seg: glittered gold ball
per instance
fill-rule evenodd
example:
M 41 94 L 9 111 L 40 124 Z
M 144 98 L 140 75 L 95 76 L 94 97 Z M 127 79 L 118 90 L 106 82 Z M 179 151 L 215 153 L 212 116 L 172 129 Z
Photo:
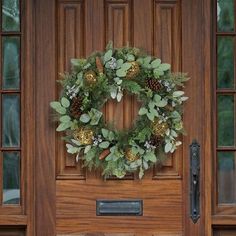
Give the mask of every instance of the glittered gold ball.
M 139 155 L 136 154 L 136 155 L 133 153 L 131 148 L 128 148 L 125 152 L 125 157 L 128 161 L 132 162 L 138 159 L 139 159 Z
M 155 119 L 152 124 L 152 130 L 154 135 L 159 136 L 164 136 L 169 127 L 167 122 L 162 122 L 158 119 Z
M 97 77 L 95 72 L 91 70 L 89 71 L 87 71 L 84 75 L 84 79 L 86 84 L 89 85 L 94 85 L 97 81 Z
M 84 128 L 80 128 L 76 130 L 73 135 L 75 140 L 79 141 L 82 145 L 87 145 L 92 144 L 93 140 L 93 135 L 94 137 L 93 131 L 90 129 Z
M 140 72 L 140 67 L 138 63 L 139 62 L 134 61 L 129 63 L 131 63 L 131 66 L 128 70 L 126 77 L 128 79 L 134 79 Z

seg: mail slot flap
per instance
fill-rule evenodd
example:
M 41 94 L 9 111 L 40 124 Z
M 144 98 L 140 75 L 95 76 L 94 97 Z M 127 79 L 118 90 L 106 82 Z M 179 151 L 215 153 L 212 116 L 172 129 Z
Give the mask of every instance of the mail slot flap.
M 97 200 L 96 203 L 96 210 L 97 216 L 115 216 L 113 215 L 122 216 L 142 216 L 143 214 L 143 201 L 141 200 Z

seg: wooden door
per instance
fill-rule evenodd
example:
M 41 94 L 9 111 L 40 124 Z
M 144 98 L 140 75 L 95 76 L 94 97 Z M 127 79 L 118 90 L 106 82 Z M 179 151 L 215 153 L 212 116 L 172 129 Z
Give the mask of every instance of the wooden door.
M 35 16 L 35 91 L 36 95 L 35 150 L 35 159 L 36 167 L 35 178 L 36 184 L 35 213 L 36 235 L 125 235 L 154 235 L 159 236 L 204 235 L 204 201 L 201 202 L 201 217 L 195 225 L 190 218 L 189 199 L 189 146 L 195 138 L 202 146 L 204 151 L 203 134 L 204 113 L 199 112 L 199 105 L 204 103 L 204 90 L 203 51 L 199 49 L 204 47 L 202 32 L 201 18 L 203 5 L 195 3 L 190 0 L 62 0 L 38 0 L 34 2 Z M 113 41 L 115 46 L 119 47 L 127 44 L 145 49 L 148 53 L 160 57 L 163 61 L 171 64 L 174 71 L 187 71 L 192 79 L 186 87 L 186 93 L 191 97 L 184 109 L 184 119 L 188 135 L 182 138 L 184 144 L 174 155 L 170 156 L 162 168 L 155 167 L 147 173 L 144 179 L 140 181 L 135 174 L 126 176 L 123 180 L 112 178 L 104 181 L 99 172 L 90 172 L 82 167 L 81 163 L 77 164 L 74 158 L 66 153 L 63 142 L 55 131 L 55 126 L 48 103 L 58 97 L 60 88 L 56 84 L 58 73 L 70 70 L 70 58 L 88 56 L 93 50 L 103 50 L 109 40 Z M 113 200 L 130 200 L 139 199 L 143 201 L 143 216 L 96 216 L 96 203 L 98 199 Z M 137 106 L 135 98 L 125 97 L 119 106 L 111 102 L 106 105 L 105 113 L 106 119 L 110 120 L 114 118 L 115 110 L 122 114 L 118 122 L 118 128 L 126 127 L 131 124 L 137 113 Z M 204 191 L 204 170 L 201 176 L 201 187 Z M 201 190 L 201 200 L 206 192 Z

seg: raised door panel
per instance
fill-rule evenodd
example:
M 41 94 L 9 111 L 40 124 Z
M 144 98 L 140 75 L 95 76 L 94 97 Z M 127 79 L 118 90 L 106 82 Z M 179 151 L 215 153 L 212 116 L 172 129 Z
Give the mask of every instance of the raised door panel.
M 134 175 L 127 176 L 122 180 L 111 178 L 105 182 L 98 171 L 91 173 L 82 169 L 80 164 L 75 163 L 72 157 L 67 155 L 62 143 L 58 137 L 56 142 L 57 154 L 56 209 L 57 221 L 56 226 L 58 235 L 80 235 L 79 232 L 89 232 L 93 235 L 126 235 L 134 235 L 146 234 L 163 236 L 172 235 L 182 235 L 182 191 L 181 168 L 182 151 L 181 150 L 173 157 L 169 157 L 163 168 L 156 167 L 148 172 L 142 182 Z M 114 46 L 130 45 L 140 47 L 157 56 L 163 57 L 166 62 L 170 62 L 175 70 L 180 69 L 181 46 L 180 35 L 180 5 L 179 1 L 123 0 L 73 1 L 58 1 L 57 7 L 58 37 L 57 41 L 58 47 L 58 68 L 61 72 L 69 69 L 68 61 L 73 57 L 88 56 L 93 50 L 103 50 L 110 39 L 114 41 Z M 96 199 L 143 199 L 143 216 L 96 216 Z M 122 129 L 131 126 L 137 114 L 138 105 L 134 97 L 125 96 L 122 102 L 118 104 L 111 102 L 107 103 L 103 111 L 107 120 L 115 120 L 118 128 Z M 159 46 L 160 38 L 165 36 L 169 43 Z M 115 114 L 118 110 L 119 116 Z M 164 25 L 167 20 L 167 26 Z

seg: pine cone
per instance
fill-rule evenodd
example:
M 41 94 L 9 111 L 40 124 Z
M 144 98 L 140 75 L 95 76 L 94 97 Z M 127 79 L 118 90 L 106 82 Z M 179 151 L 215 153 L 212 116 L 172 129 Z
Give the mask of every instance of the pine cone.
M 161 147 L 162 142 L 162 138 L 158 136 L 153 135 L 150 140 L 150 144 L 156 147 L 157 149 L 160 145 Z
M 146 81 L 146 86 L 151 89 L 151 90 L 156 92 L 161 90 L 162 86 L 161 84 L 157 79 L 153 78 L 148 78 Z
M 102 74 L 103 72 L 103 65 L 101 61 L 100 57 L 96 57 L 96 66 L 99 73 Z
M 82 103 L 82 99 L 78 97 L 74 97 L 76 98 L 73 98 L 70 108 L 70 113 L 73 118 L 78 119 L 79 119 L 82 113 L 81 108 Z

